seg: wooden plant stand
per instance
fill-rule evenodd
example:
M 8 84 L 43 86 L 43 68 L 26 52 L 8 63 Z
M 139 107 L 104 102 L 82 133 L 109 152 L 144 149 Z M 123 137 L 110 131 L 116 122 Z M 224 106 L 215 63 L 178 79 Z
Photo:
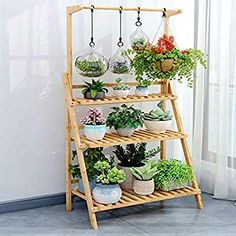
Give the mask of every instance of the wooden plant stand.
M 72 71 L 72 14 L 80 11 L 84 9 L 91 9 L 91 6 L 73 6 L 67 8 L 67 72 L 63 74 L 63 78 L 65 93 L 66 117 L 66 193 L 66 207 L 67 211 L 72 211 L 72 195 L 78 196 L 86 201 L 90 218 L 92 229 L 98 229 L 95 213 L 102 211 L 158 201 L 187 196 L 195 196 L 197 207 L 201 209 L 203 206 L 201 198 L 201 193 L 195 176 L 192 182 L 192 187 L 188 187 L 181 189 L 167 192 L 159 190 L 155 190 L 153 194 L 146 196 L 141 196 L 136 194 L 130 190 L 123 190 L 121 199 L 118 203 L 105 205 L 97 202 L 93 199 L 90 188 L 83 154 L 83 150 L 87 148 L 106 147 L 122 144 L 126 144 L 143 142 L 160 141 L 161 149 L 160 159 L 166 159 L 166 140 L 180 139 L 182 145 L 183 151 L 187 165 L 192 166 L 190 155 L 186 139 L 187 135 L 184 133 L 183 126 L 180 116 L 177 104 L 177 97 L 173 92 L 171 85 L 168 81 L 163 81 L 155 82 L 155 84 L 160 86 L 160 93 L 154 93 L 144 97 L 139 97 L 135 95 L 131 95 L 126 98 L 118 98 L 114 96 L 109 96 L 103 99 L 91 100 L 87 100 L 83 98 L 75 98 L 72 90 L 84 88 L 84 85 L 78 84 L 73 84 Z M 158 134 L 143 129 L 134 132 L 133 137 L 122 137 L 115 133 L 107 133 L 102 141 L 88 141 L 85 136 L 81 136 L 79 132 L 82 126 L 77 123 L 76 107 L 81 106 L 92 106 L 109 104 L 128 103 L 155 101 L 163 101 L 164 107 L 169 99 L 171 103 L 177 127 L 177 131 L 169 130 L 164 133 Z M 71 161 L 71 145 L 73 141 L 75 144 L 85 193 L 80 192 L 76 189 L 72 189 L 72 184 L 78 183 L 78 179 L 72 179 L 69 169 Z M 169 17 L 181 13 L 180 9 L 166 10 L 165 27 L 165 33 L 169 34 Z M 119 7 L 95 7 L 94 10 L 119 10 Z M 140 11 L 145 11 L 162 12 L 163 9 L 142 8 Z M 123 11 L 137 11 L 139 8 L 125 8 L 124 6 Z M 131 86 L 136 86 L 137 82 L 126 82 Z M 106 87 L 112 87 L 115 83 L 107 83 Z

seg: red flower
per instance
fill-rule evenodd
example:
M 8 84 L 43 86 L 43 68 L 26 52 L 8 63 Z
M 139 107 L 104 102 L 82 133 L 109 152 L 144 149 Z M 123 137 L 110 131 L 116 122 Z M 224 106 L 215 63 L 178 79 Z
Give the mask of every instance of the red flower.
M 182 49 L 181 54 L 188 54 L 189 52 L 189 50 L 183 50 Z

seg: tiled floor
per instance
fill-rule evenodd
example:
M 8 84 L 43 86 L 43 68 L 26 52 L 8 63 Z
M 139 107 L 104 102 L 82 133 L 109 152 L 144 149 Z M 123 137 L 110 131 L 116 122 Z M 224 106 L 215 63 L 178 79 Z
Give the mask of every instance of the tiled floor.
M 201 210 L 196 209 L 193 197 L 189 197 L 171 200 L 160 203 L 155 203 L 126 208 L 110 211 L 98 213 L 97 217 L 99 228 L 98 232 L 91 230 L 85 203 L 82 201 L 74 203 L 74 210 L 69 213 L 65 211 L 65 205 L 60 205 L 17 212 L 4 214 L 0 215 L 0 235 L 69 235 L 86 236 L 90 235 L 107 236 L 134 236 L 143 236 L 154 235 L 158 236 L 167 235 L 184 235 L 203 236 L 236 235 L 236 207 L 233 202 L 217 200 L 213 200 L 209 195 L 203 193 L 203 198 L 205 207 Z

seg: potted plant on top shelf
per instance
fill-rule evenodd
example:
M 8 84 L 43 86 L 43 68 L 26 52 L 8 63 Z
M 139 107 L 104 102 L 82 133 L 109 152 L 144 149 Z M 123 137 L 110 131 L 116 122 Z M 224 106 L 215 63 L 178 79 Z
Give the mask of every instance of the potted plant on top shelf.
M 113 126 L 120 136 L 125 136 L 129 137 L 134 133 L 135 129 L 136 129 L 143 126 L 142 111 L 133 107 L 133 105 L 129 106 L 125 104 L 121 105 L 121 107 L 114 107 L 111 109 L 115 110 L 109 114 L 107 118 L 107 124 L 111 129 Z
M 133 189 L 133 184 L 134 178 L 132 174 L 129 169 L 131 167 L 139 167 L 144 165 L 144 160 L 146 160 L 155 156 L 160 152 L 160 148 L 159 147 L 151 149 L 152 150 L 146 151 L 146 149 L 147 143 L 139 143 L 137 144 L 130 144 L 126 145 L 126 148 L 123 148 L 121 145 L 115 146 L 115 150 L 113 152 L 118 160 L 119 162 L 117 165 L 118 168 L 124 170 L 126 175 L 126 180 L 120 186 L 124 189 Z
M 157 104 L 158 108 L 159 109 L 153 110 L 152 110 L 148 113 L 144 113 L 143 117 L 144 121 L 144 125 L 145 125 L 147 129 L 153 132 L 158 133 L 165 132 L 171 125 L 172 120 L 172 116 L 170 113 L 170 111 L 164 111 L 162 106 L 162 102 L 161 102 Z
M 109 92 L 108 91 L 108 89 L 104 87 L 104 82 L 99 80 L 95 81 L 96 80 L 92 79 L 92 83 L 91 83 L 84 81 L 86 85 L 85 84 L 85 88 L 82 91 L 82 93 L 86 99 L 101 99 L 105 98 L 105 93 Z
M 97 108 L 89 108 L 87 112 L 87 115 L 83 117 L 80 121 L 84 126 L 84 133 L 87 139 L 90 140 L 94 141 L 98 140 L 102 140 L 106 132 L 106 119 L 103 117 L 103 113 Z
M 110 162 L 106 161 L 98 161 L 94 166 L 98 173 L 97 178 L 97 183 L 98 183 L 94 189 L 93 189 L 92 193 L 95 200 L 96 201 L 103 204 L 112 204 L 117 202 L 121 199 L 122 192 L 119 186 L 125 179 L 125 173 L 123 170 L 119 170 L 115 167 Z
M 114 87 L 113 85 L 113 90 L 114 94 L 118 97 L 127 97 L 130 92 L 130 88 L 127 84 L 123 83 L 122 84 L 122 79 L 120 78 L 118 78 L 115 80 L 117 84 Z

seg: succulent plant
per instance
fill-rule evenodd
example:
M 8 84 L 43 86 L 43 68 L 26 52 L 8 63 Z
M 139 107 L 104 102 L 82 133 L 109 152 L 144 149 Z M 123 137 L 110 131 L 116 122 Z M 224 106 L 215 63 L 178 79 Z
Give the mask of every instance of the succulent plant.
M 121 78 L 117 78 L 115 81 L 118 83 L 114 86 L 113 85 L 113 90 L 130 90 L 130 87 L 126 84 L 122 83 L 121 84 L 122 80 Z
M 92 83 L 91 83 L 84 81 L 86 85 L 85 84 L 85 88 L 82 91 L 83 95 L 84 95 L 89 92 L 90 92 L 92 98 L 95 98 L 98 92 L 106 92 L 106 93 L 108 92 L 107 88 L 104 87 L 104 82 L 99 80 L 95 81 L 96 80 L 92 79 Z
M 88 125 L 100 125 L 105 124 L 106 120 L 103 116 L 103 113 L 97 108 L 89 108 L 87 112 L 87 115 L 85 116 L 80 120 L 81 124 Z

